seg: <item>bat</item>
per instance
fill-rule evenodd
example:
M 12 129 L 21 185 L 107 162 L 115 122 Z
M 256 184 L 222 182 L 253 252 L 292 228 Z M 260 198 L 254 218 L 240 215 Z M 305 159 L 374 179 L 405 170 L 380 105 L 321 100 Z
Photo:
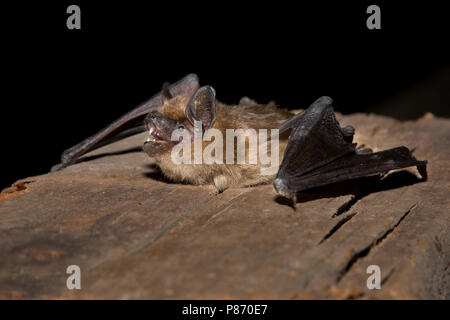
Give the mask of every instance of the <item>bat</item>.
M 292 200 L 295 207 L 297 192 L 338 182 L 369 176 L 384 174 L 392 170 L 416 166 L 422 178 L 427 179 L 426 160 L 420 161 L 413 157 L 410 150 L 403 146 L 377 152 L 357 146 L 353 141 L 355 129 L 351 126 L 342 128 L 335 117 L 331 98 L 326 96 L 319 98 L 301 113 L 295 114 L 277 107 L 274 103 L 260 104 L 246 97 L 242 98 L 237 106 L 226 105 L 216 100 L 216 91 L 210 86 L 200 86 L 197 75 L 191 74 L 171 85 L 164 83 L 162 91 L 140 106 L 127 113 L 99 132 L 63 152 L 60 164 L 51 169 L 58 170 L 76 162 L 83 154 L 102 146 L 140 132 L 148 131 L 149 135 L 143 146 L 143 151 L 153 158 L 165 176 L 174 181 L 202 185 L 213 185 L 219 193 L 230 187 L 248 187 L 272 182 L 277 193 Z M 261 145 L 271 150 L 265 155 L 279 165 L 274 166 L 265 158 L 251 158 L 254 153 L 262 150 Z M 207 150 L 216 161 L 199 162 L 189 150 L 199 151 L 204 158 Z M 174 163 L 175 150 L 189 161 Z M 251 133 L 264 132 L 253 140 Z M 243 142 L 240 152 L 235 140 Z M 220 135 L 225 136 L 225 146 Z M 175 132 L 179 139 L 172 139 Z M 225 153 L 228 161 L 222 161 Z M 256 146 L 250 142 L 257 141 Z M 215 134 L 212 140 L 211 133 Z

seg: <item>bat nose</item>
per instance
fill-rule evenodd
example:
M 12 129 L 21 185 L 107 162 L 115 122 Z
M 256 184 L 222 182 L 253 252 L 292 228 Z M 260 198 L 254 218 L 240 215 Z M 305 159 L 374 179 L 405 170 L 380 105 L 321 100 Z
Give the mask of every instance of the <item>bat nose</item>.
M 147 131 L 152 131 L 156 130 L 156 126 L 154 122 L 150 120 L 148 120 L 146 119 L 145 123 Z
M 152 112 L 148 114 L 145 119 L 145 123 L 147 130 L 152 132 L 157 130 L 160 129 L 162 122 L 163 117 L 162 117 L 158 114 L 156 112 Z
M 153 126 L 154 129 L 158 129 L 164 130 L 169 129 L 173 121 L 161 115 L 156 112 L 151 112 L 153 113 L 150 113 L 146 116 L 145 121 L 147 128 L 149 129 Z

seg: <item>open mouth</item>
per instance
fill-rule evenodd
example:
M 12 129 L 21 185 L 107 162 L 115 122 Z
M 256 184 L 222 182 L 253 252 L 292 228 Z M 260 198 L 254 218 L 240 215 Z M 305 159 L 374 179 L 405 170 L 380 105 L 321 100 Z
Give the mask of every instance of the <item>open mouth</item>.
M 149 135 L 146 141 L 146 142 L 161 143 L 168 143 L 168 141 L 163 138 L 161 133 L 153 123 L 149 122 L 147 123 L 147 127 Z

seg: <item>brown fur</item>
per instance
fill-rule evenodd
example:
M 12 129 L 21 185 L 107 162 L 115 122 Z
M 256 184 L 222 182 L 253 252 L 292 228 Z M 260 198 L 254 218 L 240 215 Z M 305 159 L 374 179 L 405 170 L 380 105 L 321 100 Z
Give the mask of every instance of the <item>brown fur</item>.
M 246 144 L 246 164 L 236 164 L 236 158 L 234 164 L 173 164 L 170 152 L 161 153 L 155 156 L 155 161 L 167 177 L 175 181 L 180 181 L 198 185 L 209 184 L 214 185 L 219 192 L 229 187 L 239 187 L 271 182 L 275 176 L 271 175 L 261 175 L 260 172 L 262 165 L 259 161 L 259 156 L 257 164 L 248 164 L 248 141 Z M 225 147 L 225 129 L 274 129 L 279 128 L 282 123 L 294 115 L 288 111 L 280 109 L 272 102 L 266 105 L 257 104 L 248 99 L 242 104 L 233 106 L 222 104 L 216 100 L 216 121 L 212 127 L 221 131 L 224 138 L 224 149 Z M 185 109 L 190 97 L 186 96 L 177 96 L 164 102 L 164 105 L 157 111 L 162 115 L 168 118 L 179 121 L 187 121 L 185 114 Z M 280 136 L 280 164 L 287 142 L 287 134 Z M 202 150 L 212 142 L 207 141 L 202 141 Z M 270 142 L 268 142 L 268 154 L 270 154 Z M 236 156 L 236 142 L 234 155 Z M 225 149 L 223 153 L 225 158 Z

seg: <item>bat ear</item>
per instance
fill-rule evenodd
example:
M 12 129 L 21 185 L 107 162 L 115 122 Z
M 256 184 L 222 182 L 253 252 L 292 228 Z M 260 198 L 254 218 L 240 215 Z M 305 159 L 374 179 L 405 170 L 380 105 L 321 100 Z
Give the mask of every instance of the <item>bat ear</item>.
M 167 82 L 165 82 L 162 87 L 161 96 L 161 101 L 163 105 L 165 102 L 166 101 L 172 99 L 173 97 L 172 93 L 170 91 L 169 83 Z
M 187 118 L 193 126 L 196 121 L 201 121 L 204 128 L 206 130 L 212 127 L 216 119 L 216 107 L 215 90 L 210 86 L 203 86 L 197 90 L 190 100 L 186 107 L 185 112 Z

